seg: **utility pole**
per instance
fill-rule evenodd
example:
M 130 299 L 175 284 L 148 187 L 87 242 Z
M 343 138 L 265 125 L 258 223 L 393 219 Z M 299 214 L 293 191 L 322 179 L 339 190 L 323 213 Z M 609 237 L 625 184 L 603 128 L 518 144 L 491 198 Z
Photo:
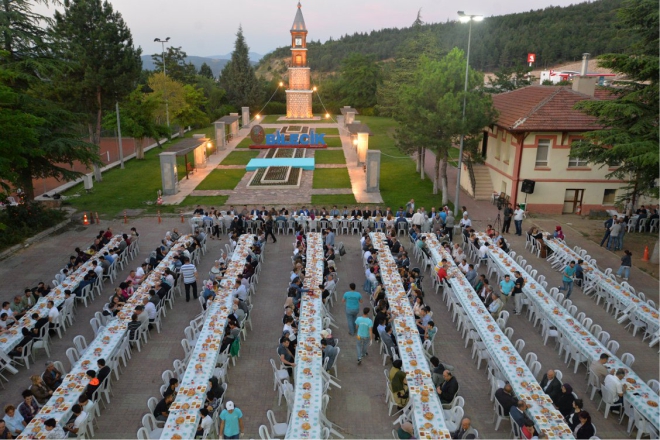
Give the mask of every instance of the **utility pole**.
M 167 78 L 165 58 L 165 49 L 164 45 L 170 40 L 170 37 L 165 38 L 167 39 L 162 40 L 158 38 L 155 39 L 154 42 L 160 42 L 162 45 L 162 53 L 163 71 L 165 78 Z M 166 121 L 168 128 L 170 127 L 169 112 L 167 89 L 166 82 L 164 83 L 165 91 L 166 116 Z
M 116 115 L 117 119 L 118 139 L 119 148 L 120 168 L 124 170 L 124 157 L 123 152 L 122 137 L 121 133 L 120 116 L 118 101 L 116 101 Z

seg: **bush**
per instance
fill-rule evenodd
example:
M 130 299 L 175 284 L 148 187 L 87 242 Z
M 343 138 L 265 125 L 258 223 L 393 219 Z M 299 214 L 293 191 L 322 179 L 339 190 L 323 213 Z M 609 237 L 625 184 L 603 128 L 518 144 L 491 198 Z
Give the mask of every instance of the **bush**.
M 0 250 L 7 248 L 22 242 L 32 236 L 61 222 L 65 219 L 66 215 L 64 211 L 46 208 L 44 205 L 36 202 L 28 202 L 15 206 L 9 206 L 4 210 L 0 212 L 0 225 L 5 225 L 0 230 Z
M 263 113 L 266 115 L 285 115 L 286 113 L 286 104 L 281 102 L 271 101 L 264 108 Z

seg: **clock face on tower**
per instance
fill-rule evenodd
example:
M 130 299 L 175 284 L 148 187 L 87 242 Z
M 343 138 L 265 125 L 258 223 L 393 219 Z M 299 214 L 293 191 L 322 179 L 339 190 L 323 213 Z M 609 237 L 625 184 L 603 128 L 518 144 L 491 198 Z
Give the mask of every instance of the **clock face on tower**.
M 296 37 L 295 40 L 295 46 L 299 47 L 302 46 L 302 38 L 298 37 Z

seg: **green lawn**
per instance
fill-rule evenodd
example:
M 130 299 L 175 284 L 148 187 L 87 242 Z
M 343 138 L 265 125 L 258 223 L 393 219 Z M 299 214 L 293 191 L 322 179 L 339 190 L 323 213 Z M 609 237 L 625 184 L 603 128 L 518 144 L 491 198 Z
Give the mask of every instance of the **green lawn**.
M 293 121 L 279 121 L 277 119 L 285 115 L 268 115 L 263 117 L 259 123 L 262 124 L 274 124 L 297 125 L 303 125 L 319 123 L 336 123 L 336 119 L 325 119 L 323 115 L 314 115 L 317 116 L 321 116 L 320 120 Z
M 241 169 L 215 169 L 197 186 L 196 190 L 233 190 L 245 174 L 245 171 Z
M 320 134 L 321 133 L 325 133 L 326 135 L 337 136 L 339 135 L 339 130 L 336 128 L 317 128 L 319 129 L 314 128 L 315 132 Z
M 381 155 L 381 171 L 380 188 L 385 206 L 390 206 L 394 212 L 400 206 L 404 206 L 411 198 L 415 199 L 416 206 L 423 206 L 429 211 L 432 206 L 441 207 L 442 194 L 432 195 L 433 186 L 432 181 L 428 177 L 421 181 L 416 170 L 416 165 L 414 161 L 396 147 L 393 136 L 396 123 L 392 118 L 365 116 L 360 116 L 361 122 L 367 124 L 374 134 L 369 140 L 369 148 L 379 150 L 388 156 Z M 451 201 L 449 205 L 453 209 Z
M 238 148 L 249 148 L 250 145 L 254 144 L 254 143 L 249 136 L 247 136 L 235 147 Z
M 221 165 L 247 165 L 250 160 L 257 157 L 260 151 L 257 150 L 250 150 L 246 151 L 234 151 L 229 154 L 221 163 Z
M 332 148 L 337 147 L 342 147 L 341 139 L 338 137 L 325 137 L 324 139 L 327 146 L 328 147 Z
M 64 201 L 64 206 L 71 206 L 81 211 L 90 211 L 97 212 L 104 218 L 114 217 L 127 209 L 144 209 L 149 213 L 154 213 L 160 208 L 155 204 L 157 197 L 157 191 L 162 188 L 161 181 L 159 154 L 180 140 L 176 138 L 171 142 L 164 144 L 162 149 L 155 148 L 146 153 L 144 160 L 131 159 L 125 163 L 125 169 L 115 168 L 104 173 L 102 182 L 94 182 L 94 189 L 90 194 L 86 193 L 82 184 L 77 185 L 63 193 L 64 196 L 71 197 Z M 205 133 L 207 137 L 213 136 L 213 126 L 187 133 L 184 137 L 192 137 L 193 134 Z M 160 206 L 161 211 L 166 213 L 166 207 Z M 183 158 L 178 158 L 178 162 L 182 164 Z M 183 165 L 179 165 L 179 170 L 184 170 Z M 179 173 L 180 177 L 186 173 Z
M 161 207 L 167 209 L 171 207 L 177 212 L 177 206 L 186 207 L 190 207 L 198 205 L 202 205 L 203 207 L 208 208 L 212 207 L 219 208 L 225 205 L 227 200 L 229 196 L 188 196 L 182 201 L 181 205 L 168 205 Z
M 346 164 L 344 154 L 343 150 L 330 150 L 332 151 L 324 150 L 317 150 L 314 154 L 315 164 Z
M 320 188 L 351 188 L 351 183 L 347 169 L 343 168 L 332 168 L 328 169 L 315 169 L 313 176 L 313 188 L 317 189 Z
M 356 200 L 353 194 L 340 194 L 336 195 L 312 195 L 312 205 L 319 207 L 325 207 L 330 210 L 333 205 L 342 206 L 346 206 L 351 207 L 356 205 Z

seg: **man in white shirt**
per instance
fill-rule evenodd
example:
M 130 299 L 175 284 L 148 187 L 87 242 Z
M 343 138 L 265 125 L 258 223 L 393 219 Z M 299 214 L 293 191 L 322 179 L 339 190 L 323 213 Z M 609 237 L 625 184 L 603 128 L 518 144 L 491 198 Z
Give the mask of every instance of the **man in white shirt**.
M 240 279 L 237 279 L 235 283 L 234 289 L 232 292 L 232 296 L 242 301 L 246 301 L 248 296 L 247 290 L 246 290 L 245 286 L 243 286 Z
M 516 209 L 513 214 L 513 218 L 516 230 L 516 235 L 521 236 L 522 234 L 522 223 L 524 218 L 525 212 L 525 211 L 521 209 L 520 204 L 516 205 Z
M 481 245 L 478 251 L 479 257 L 480 259 L 484 259 L 488 256 L 487 255 L 489 243 L 486 241 L 484 241 Z
M 363 258 L 363 264 L 366 265 L 368 264 L 369 257 L 373 256 L 372 255 L 372 249 L 368 249 L 370 250 L 365 251 Z
M 75 437 L 83 426 L 88 416 L 86 412 L 82 408 L 80 404 L 75 404 L 72 408 L 73 416 L 69 419 L 69 423 L 64 427 L 64 431 L 68 432 L 71 437 Z
M 468 213 L 466 212 L 464 212 L 463 217 L 459 223 L 462 228 L 472 226 L 471 221 L 468 217 Z
M 157 310 L 155 304 L 148 299 L 150 298 L 144 298 L 143 300 L 144 312 L 148 317 L 149 322 L 152 323 L 155 321 L 157 314 Z
M 622 382 L 625 375 L 625 371 L 623 368 L 619 368 L 614 375 L 610 374 L 606 376 L 604 382 L 603 386 L 609 390 L 613 394 L 617 400 L 615 400 L 614 404 L 623 404 L 623 395 L 626 390 L 627 385 Z
M 60 313 L 58 309 L 55 306 L 53 301 L 48 301 L 47 304 L 48 310 L 49 308 L 48 315 L 48 319 L 51 324 L 51 327 L 53 327 L 59 317 Z
M 190 291 L 192 287 L 193 295 L 194 299 L 197 299 L 197 270 L 195 266 L 190 261 L 189 257 L 184 257 L 184 264 L 181 266 L 180 271 L 181 275 L 183 275 L 184 287 L 185 285 L 186 302 L 190 302 Z
M 422 213 L 420 209 L 417 210 L 417 211 L 412 217 L 411 223 L 416 226 L 417 226 L 421 227 L 424 222 L 425 218 L 424 214 Z
M 102 279 L 103 277 L 103 268 L 100 264 L 99 266 L 97 259 L 92 262 L 94 272 L 96 273 L 97 277 Z

